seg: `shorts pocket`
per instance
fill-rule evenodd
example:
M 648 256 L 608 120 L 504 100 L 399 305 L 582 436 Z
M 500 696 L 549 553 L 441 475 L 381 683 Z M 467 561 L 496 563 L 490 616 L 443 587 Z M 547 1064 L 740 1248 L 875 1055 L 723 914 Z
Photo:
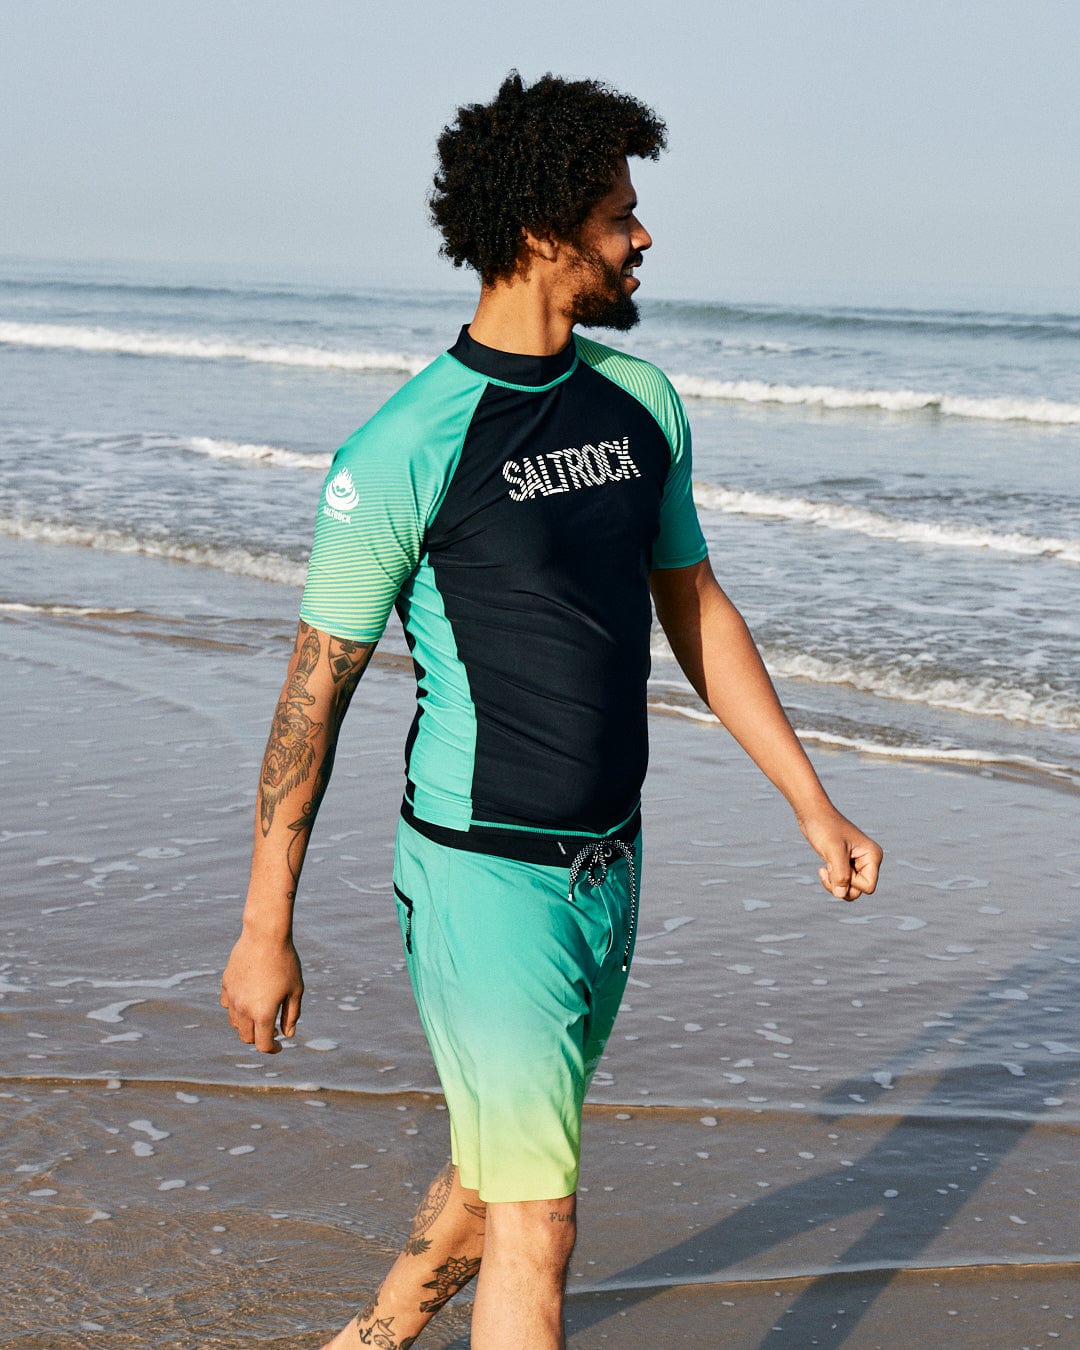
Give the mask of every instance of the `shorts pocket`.
M 412 931 L 414 904 L 412 900 L 394 883 L 393 889 L 396 897 L 405 910 L 405 922 L 403 928 L 403 934 L 406 952 L 412 953 Z

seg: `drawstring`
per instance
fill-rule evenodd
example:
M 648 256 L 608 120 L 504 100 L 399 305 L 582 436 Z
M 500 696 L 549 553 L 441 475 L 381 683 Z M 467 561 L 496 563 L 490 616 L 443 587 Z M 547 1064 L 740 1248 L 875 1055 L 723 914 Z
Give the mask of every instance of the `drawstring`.
M 609 865 L 618 851 L 627 862 L 630 882 L 630 921 L 622 959 L 622 972 L 627 970 L 636 921 L 637 899 L 637 887 L 633 851 L 622 839 L 609 838 L 590 842 L 580 849 L 572 861 L 569 876 L 568 898 L 572 903 L 574 887 L 583 869 L 591 886 L 596 886 L 605 881 Z

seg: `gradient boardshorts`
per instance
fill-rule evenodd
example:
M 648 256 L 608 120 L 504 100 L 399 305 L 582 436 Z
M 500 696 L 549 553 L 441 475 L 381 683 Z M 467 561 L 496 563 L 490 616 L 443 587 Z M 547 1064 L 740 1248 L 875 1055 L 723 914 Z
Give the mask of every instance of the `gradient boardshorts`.
M 464 1187 L 477 1190 L 486 1202 L 555 1199 L 577 1190 L 583 1100 L 615 1020 L 625 987 L 633 948 L 641 854 L 640 831 L 630 840 L 585 838 L 579 854 L 560 867 L 471 852 L 434 841 L 401 820 L 395 851 L 394 889 L 410 979 L 450 1114 L 452 1155 Z

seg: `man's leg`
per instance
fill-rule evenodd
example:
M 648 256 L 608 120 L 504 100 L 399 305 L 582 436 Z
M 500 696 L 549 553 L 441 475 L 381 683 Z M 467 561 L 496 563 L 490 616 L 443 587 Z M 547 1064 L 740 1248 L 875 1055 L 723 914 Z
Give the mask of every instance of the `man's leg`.
M 564 1350 L 563 1306 L 566 1274 L 576 1235 L 576 1195 L 554 1200 L 492 1203 L 488 1205 L 488 1221 L 484 1255 L 473 1314 L 471 1343 L 473 1350 Z
M 382 1350 L 407 1350 L 439 1309 L 478 1273 L 485 1248 L 485 1207 L 476 1192 L 461 1187 L 456 1167 L 449 1163 L 431 1185 L 414 1218 L 410 1234 L 377 1294 L 323 1350 L 355 1350 L 364 1345 Z

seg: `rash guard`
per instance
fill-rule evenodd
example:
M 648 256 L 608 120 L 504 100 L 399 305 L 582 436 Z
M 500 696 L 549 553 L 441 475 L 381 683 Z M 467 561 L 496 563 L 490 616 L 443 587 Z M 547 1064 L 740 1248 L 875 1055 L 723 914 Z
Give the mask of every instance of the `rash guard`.
M 635 813 L 648 756 L 646 699 L 651 614 L 650 569 L 690 566 L 707 554 L 692 502 L 689 431 L 683 407 L 666 377 L 652 365 L 576 335 L 561 353 L 540 358 L 483 347 L 464 328 L 455 345 L 400 389 L 336 454 L 322 494 L 300 617 L 339 638 L 377 642 L 395 604 L 412 653 L 418 684 L 417 710 L 405 749 L 409 816 L 485 852 L 482 840 L 508 832 L 609 833 Z

